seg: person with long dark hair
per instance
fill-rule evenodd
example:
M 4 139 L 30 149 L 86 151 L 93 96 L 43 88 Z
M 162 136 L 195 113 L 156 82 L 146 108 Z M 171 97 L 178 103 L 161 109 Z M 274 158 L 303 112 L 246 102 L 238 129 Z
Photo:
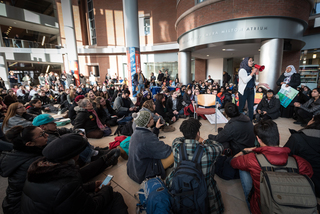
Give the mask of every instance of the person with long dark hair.
M 0 158 L 0 173 L 2 177 L 8 177 L 8 186 L 6 192 L 6 196 L 3 201 L 2 206 L 4 213 L 21 213 L 20 207 L 21 197 L 22 192 L 23 188 L 26 178 L 27 171 L 32 162 L 42 157 L 42 150 L 47 143 L 47 134 L 43 132 L 40 128 L 33 126 L 29 126 L 25 127 L 21 126 L 15 126 L 6 132 L 6 137 L 13 145 L 13 150 L 7 153 L 3 152 Z
M 256 76 L 255 76 L 259 69 L 255 68 L 251 68 L 253 67 L 253 58 L 251 57 L 247 57 L 241 62 L 239 72 L 239 90 L 238 88 L 239 94 L 239 110 L 241 114 L 246 103 L 247 100 L 248 104 L 248 115 L 251 121 L 253 118 L 253 114 L 254 94 L 255 84 Z

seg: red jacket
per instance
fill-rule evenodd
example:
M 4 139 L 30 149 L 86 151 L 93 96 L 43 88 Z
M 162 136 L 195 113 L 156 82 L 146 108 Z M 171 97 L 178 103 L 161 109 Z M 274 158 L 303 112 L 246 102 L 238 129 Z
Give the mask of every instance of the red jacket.
M 250 202 L 250 209 L 253 214 L 260 214 L 259 201 L 260 203 L 260 174 L 261 168 L 255 156 L 256 152 L 258 154 L 263 153 L 269 162 L 274 165 L 285 165 L 287 162 L 289 152 L 290 154 L 290 149 L 286 147 L 271 147 L 267 146 L 265 147 L 260 147 L 253 150 L 255 153 L 248 153 L 250 154 L 240 156 L 232 159 L 231 162 L 231 166 L 236 169 L 239 169 L 245 171 L 249 171 L 251 176 L 253 180 L 254 192 Z M 297 162 L 299 170 L 299 174 L 306 175 L 311 178 L 313 174 L 313 170 L 309 162 L 299 156 L 293 155 L 293 156 Z

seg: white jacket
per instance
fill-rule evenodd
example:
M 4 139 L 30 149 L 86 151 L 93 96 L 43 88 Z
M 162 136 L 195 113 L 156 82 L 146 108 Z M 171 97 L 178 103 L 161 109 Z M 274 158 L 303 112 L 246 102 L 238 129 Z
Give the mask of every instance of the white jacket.
M 242 94 L 240 95 L 244 95 L 244 91 L 248 82 L 252 79 L 252 76 L 250 74 L 248 75 L 246 70 L 242 68 L 239 71 L 239 79 L 238 88 L 238 92 Z

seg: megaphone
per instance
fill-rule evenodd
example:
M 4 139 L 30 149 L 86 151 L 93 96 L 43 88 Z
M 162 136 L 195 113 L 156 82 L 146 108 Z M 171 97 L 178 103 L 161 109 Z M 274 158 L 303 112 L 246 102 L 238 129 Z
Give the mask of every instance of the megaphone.
M 265 68 L 265 67 L 263 64 L 262 66 L 257 64 L 254 64 L 255 69 L 256 67 L 261 73 Z

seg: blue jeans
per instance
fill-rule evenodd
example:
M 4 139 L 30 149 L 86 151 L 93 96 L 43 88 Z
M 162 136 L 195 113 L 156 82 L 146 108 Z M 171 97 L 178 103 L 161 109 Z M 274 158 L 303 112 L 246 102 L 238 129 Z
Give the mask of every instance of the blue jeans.
M 144 84 L 139 84 L 138 87 L 138 92 L 136 93 L 138 93 L 142 92 L 144 88 Z
M 252 122 L 253 118 L 253 114 L 254 96 L 254 90 L 252 87 L 251 89 L 247 88 L 245 88 L 243 96 L 240 92 L 239 95 L 239 110 L 241 114 L 245 105 L 246 101 L 248 102 L 248 109 L 249 117 Z
M 179 111 L 179 115 L 184 115 L 184 108 L 183 108 Z
M 244 193 L 246 201 L 249 211 L 250 211 L 250 203 L 248 199 L 250 193 L 253 185 L 251 176 L 249 172 L 245 171 L 239 170 L 240 179 L 241 183 Z

